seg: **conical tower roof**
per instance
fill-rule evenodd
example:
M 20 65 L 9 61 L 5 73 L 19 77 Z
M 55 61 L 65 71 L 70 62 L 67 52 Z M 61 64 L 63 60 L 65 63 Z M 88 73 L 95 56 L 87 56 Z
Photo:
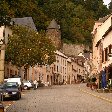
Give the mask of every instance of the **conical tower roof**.
M 47 29 L 60 29 L 59 26 L 55 20 L 54 18 L 50 23 L 50 24 Z

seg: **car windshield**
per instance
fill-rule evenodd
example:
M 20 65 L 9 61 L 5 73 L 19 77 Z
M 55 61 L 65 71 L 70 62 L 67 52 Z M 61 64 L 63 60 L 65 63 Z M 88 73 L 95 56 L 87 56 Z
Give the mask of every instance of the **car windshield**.
M 3 86 L 6 88 L 18 88 L 17 84 L 13 83 L 7 83 Z

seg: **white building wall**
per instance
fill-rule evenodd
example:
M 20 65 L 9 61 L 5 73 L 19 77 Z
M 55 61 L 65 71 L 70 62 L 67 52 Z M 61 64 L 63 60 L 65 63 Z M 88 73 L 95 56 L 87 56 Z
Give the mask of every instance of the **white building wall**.
M 103 50 L 111 44 L 112 46 L 112 31 L 110 32 L 109 32 L 107 36 L 103 39 L 102 38 Z M 102 69 L 104 67 L 108 67 L 110 63 L 111 64 L 112 63 L 112 59 L 110 58 L 108 58 L 108 60 L 106 62 L 102 63 Z

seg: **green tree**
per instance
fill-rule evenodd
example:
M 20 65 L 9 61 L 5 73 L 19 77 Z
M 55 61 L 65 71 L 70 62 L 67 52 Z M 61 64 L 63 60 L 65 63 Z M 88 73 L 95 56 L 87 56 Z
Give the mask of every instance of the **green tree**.
M 8 46 L 7 44 L 6 51 L 6 61 L 18 66 L 19 67 L 25 66 L 26 67 L 33 66 L 37 64 L 37 63 L 41 65 L 48 64 L 50 64 L 54 62 L 55 60 L 55 56 L 54 54 L 55 48 L 52 44 L 51 39 L 50 41 L 47 37 L 46 38 L 44 34 L 37 34 L 37 33 L 33 31 L 28 28 L 20 26 L 15 26 L 13 29 L 13 31 L 12 36 L 9 37 Z
M 91 44 L 91 33 L 94 23 L 94 21 L 109 14 L 109 9 L 103 4 L 103 0 L 15 0 L 2 0 L 0 6 L 0 15 L 2 15 L 1 17 L 9 18 L 10 17 L 26 17 L 31 16 L 33 19 L 36 25 L 37 30 L 39 31 L 43 30 L 45 31 L 48 26 L 50 21 L 53 19 L 55 19 L 61 27 L 62 40 L 68 42 L 86 44 Z M 5 20 L 6 21 L 8 19 L 3 19 L 0 18 L 1 23 L 3 23 L 3 20 Z
M 109 9 L 111 13 L 112 11 L 112 0 L 109 4 Z
M 104 3 L 103 0 L 85 0 L 85 6 L 88 11 L 93 11 L 94 15 L 94 19 L 96 19 L 96 20 L 107 15 L 108 13 L 109 15 L 109 11 L 107 7 L 105 7 L 107 6 L 102 3 Z
M 3 0 L 4 1 L 0 0 L 0 26 L 5 25 L 9 25 L 10 23 L 10 18 L 14 16 L 14 14 L 13 10 L 11 10 L 7 2 Z
M 9 17 L 13 18 L 12 17 L 18 18 L 27 17 L 32 17 L 34 21 L 38 31 L 45 30 L 45 29 L 48 25 L 49 18 L 47 17 L 45 13 L 44 14 L 42 9 L 38 4 L 38 0 L 2 0 L 2 3 L 0 5 L 1 9 L 2 7 L 1 13 L 2 11 L 4 15 L 10 15 Z M 2 4 L 5 3 L 5 4 L 4 8 Z M 7 11 L 4 13 L 2 10 L 3 10 Z M 10 12 L 10 14 L 8 14 L 6 13 Z M 11 14 L 12 13 L 14 14 Z

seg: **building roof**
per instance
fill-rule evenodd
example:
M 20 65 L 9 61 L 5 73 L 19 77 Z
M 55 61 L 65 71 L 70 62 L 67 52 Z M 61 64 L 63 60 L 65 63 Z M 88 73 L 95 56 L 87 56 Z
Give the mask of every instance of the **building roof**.
M 70 58 L 69 59 L 68 57 L 67 62 L 71 63 L 72 62 Z
M 47 29 L 60 29 L 59 26 L 55 20 L 54 18 L 50 23 L 50 24 Z
M 33 17 L 25 17 L 21 18 L 13 18 L 12 17 L 11 22 L 14 22 L 14 24 L 19 25 L 25 26 L 30 28 L 35 31 L 37 31 L 36 27 L 32 18 Z
M 90 53 L 89 52 L 87 53 L 83 53 L 83 54 L 85 58 L 86 59 L 90 59 Z
M 84 64 L 85 61 L 85 57 L 81 56 L 76 56 L 75 59 L 81 60 Z
M 90 52 L 84 53 L 81 52 L 78 56 L 81 56 L 86 59 L 90 59 Z
M 107 36 L 108 34 L 112 29 L 112 25 L 111 25 L 102 37 L 105 38 L 106 34 Z
M 102 22 L 102 23 L 106 21 L 112 14 L 112 13 L 102 18 L 99 18 L 98 22 Z
M 55 54 L 56 52 L 56 54 L 65 58 L 68 58 L 66 55 L 61 52 L 57 50 L 56 50 Z

